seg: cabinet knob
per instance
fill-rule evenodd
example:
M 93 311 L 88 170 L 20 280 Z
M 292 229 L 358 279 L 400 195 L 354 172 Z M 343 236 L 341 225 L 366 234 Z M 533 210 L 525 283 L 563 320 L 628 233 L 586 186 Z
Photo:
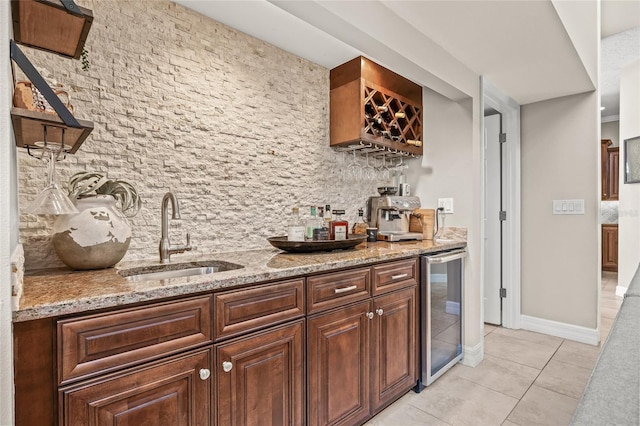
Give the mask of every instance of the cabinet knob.
M 367 313 L 366 314 L 367 318 L 371 320 L 372 318 L 373 320 L 374 314 L 373 312 L 369 312 Z
M 224 372 L 229 372 L 232 370 L 233 366 L 232 362 L 226 361 L 222 363 L 222 367 Z
M 378 316 L 382 316 L 384 312 L 382 308 L 378 308 L 376 311 L 376 312 Z
M 206 380 L 210 377 L 211 373 L 209 369 L 206 369 L 204 368 L 199 370 L 199 375 L 201 380 Z

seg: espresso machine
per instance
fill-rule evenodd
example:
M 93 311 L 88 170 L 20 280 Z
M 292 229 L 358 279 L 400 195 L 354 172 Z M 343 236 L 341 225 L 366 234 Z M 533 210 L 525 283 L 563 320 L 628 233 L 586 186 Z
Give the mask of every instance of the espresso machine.
M 367 220 L 370 227 L 378 228 L 377 239 L 380 240 L 393 242 L 409 240 L 423 240 L 423 233 L 413 232 L 409 232 L 410 216 L 413 210 L 421 207 L 421 203 L 419 197 L 413 196 L 405 196 L 383 195 L 369 198 L 367 204 Z

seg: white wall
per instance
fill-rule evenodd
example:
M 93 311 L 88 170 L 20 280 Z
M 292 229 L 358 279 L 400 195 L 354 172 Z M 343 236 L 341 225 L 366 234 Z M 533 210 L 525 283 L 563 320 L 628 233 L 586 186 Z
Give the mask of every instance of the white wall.
M 614 147 L 619 146 L 619 121 L 615 120 L 617 121 L 603 122 L 601 124 L 601 139 L 609 139 L 612 141 L 612 145 L 609 146 Z
M 640 259 L 640 184 L 624 184 L 624 163 L 625 159 L 624 146 L 623 140 L 640 137 L 640 59 L 621 69 L 620 87 L 621 91 L 620 98 L 620 159 L 621 163 L 620 171 L 619 218 L 619 253 L 618 280 L 619 294 L 627 288 L 638 266 Z
M 424 142 L 424 154 L 422 158 L 413 162 L 407 173 L 407 180 L 412 186 L 414 195 L 420 196 L 423 208 L 437 208 L 437 198 L 454 198 L 454 213 L 446 216 L 445 226 L 468 227 L 468 257 L 465 261 L 465 337 L 464 344 L 466 349 L 474 349 L 481 354 L 482 335 L 481 328 L 480 226 L 480 192 L 481 194 L 479 119 L 480 110 L 479 93 L 472 99 L 455 102 L 427 88 L 423 89 Z M 476 358 L 465 355 L 467 361 L 476 362 Z
M 597 304 L 599 265 L 598 185 L 599 175 L 599 160 L 598 97 L 596 91 L 526 105 L 521 108 L 522 197 L 522 314 L 535 318 L 594 329 L 597 325 Z M 553 199 L 583 199 L 585 203 L 585 215 L 552 215 L 552 203 Z
M 0 26 L 2 30 L 0 34 L 0 82 L 0 196 L 2 200 L 0 204 L 0 425 L 13 425 L 13 360 L 12 335 L 11 272 L 11 255 L 17 243 L 18 234 L 15 171 L 15 145 L 10 118 L 10 113 L 12 90 L 9 45 L 8 41 L 11 36 L 10 2 L 3 0 L 0 4 Z

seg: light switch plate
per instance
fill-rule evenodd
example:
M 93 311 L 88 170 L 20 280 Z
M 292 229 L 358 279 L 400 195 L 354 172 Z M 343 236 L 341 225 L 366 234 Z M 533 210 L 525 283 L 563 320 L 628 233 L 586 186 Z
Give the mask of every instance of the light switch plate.
M 553 200 L 553 207 L 552 207 L 554 215 L 585 215 L 585 203 L 584 199 L 572 199 L 570 200 Z
M 438 201 L 438 207 L 443 207 L 446 214 L 452 214 L 454 213 L 453 202 L 453 198 L 439 198 Z

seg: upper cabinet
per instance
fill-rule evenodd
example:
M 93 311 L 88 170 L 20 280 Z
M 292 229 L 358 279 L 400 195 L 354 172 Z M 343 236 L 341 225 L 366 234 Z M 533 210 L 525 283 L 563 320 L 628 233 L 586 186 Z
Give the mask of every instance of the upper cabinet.
M 602 172 L 601 195 L 601 200 L 619 200 L 619 147 L 611 147 L 612 141 L 609 139 L 603 139 L 601 142 L 601 168 Z
M 423 132 L 422 105 L 422 87 L 395 73 L 363 57 L 358 57 L 331 70 L 330 75 L 330 146 L 335 147 L 360 147 L 393 153 L 400 153 L 410 155 L 422 155 Z

